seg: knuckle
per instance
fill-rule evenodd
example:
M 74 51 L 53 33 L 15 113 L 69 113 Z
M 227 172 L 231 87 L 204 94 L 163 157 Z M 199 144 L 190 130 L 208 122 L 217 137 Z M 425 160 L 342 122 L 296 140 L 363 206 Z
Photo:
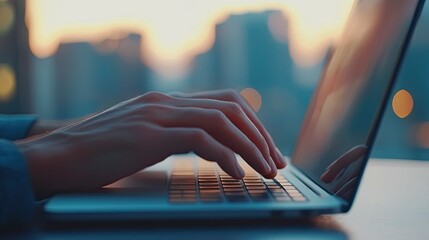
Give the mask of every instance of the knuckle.
M 217 121 L 225 121 L 226 116 L 225 115 L 222 111 L 215 109 L 213 109 L 209 111 L 211 116 L 211 118 L 215 119 Z
M 155 104 L 151 103 L 149 104 L 144 104 L 146 105 L 142 106 L 141 111 L 142 113 L 150 115 L 154 115 L 156 114 L 164 111 L 167 110 L 167 107 L 163 105 L 159 104 Z
M 233 96 L 236 92 L 234 89 L 230 88 L 225 90 L 225 94 L 229 96 Z
M 200 129 L 194 129 L 190 132 L 189 137 L 189 141 L 195 144 L 203 143 L 206 142 L 207 138 L 207 134 L 204 130 Z
M 139 100 L 143 102 L 159 102 L 168 98 L 169 97 L 165 94 L 160 92 L 149 92 L 145 94 L 144 94 L 139 97 Z
M 230 100 L 235 101 L 239 100 L 240 96 L 238 92 L 233 89 L 228 89 L 227 91 L 226 89 L 226 94 Z
M 238 103 L 232 102 L 230 103 L 228 103 L 228 107 L 233 113 L 237 113 L 241 114 L 243 113 L 243 109 L 242 108 Z

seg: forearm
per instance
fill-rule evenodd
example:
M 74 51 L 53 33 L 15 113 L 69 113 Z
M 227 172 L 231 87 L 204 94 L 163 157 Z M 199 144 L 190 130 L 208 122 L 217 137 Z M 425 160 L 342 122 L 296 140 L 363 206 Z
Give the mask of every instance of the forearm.
M 49 134 L 36 136 L 30 140 L 20 141 L 16 142 L 19 148 L 27 161 L 28 165 L 29 173 L 35 197 L 38 200 L 49 197 L 57 193 L 75 191 L 86 189 L 98 188 L 131 174 L 145 167 L 142 161 L 131 164 L 124 164 L 118 159 L 126 159 L 130 152 L 126 149 L 121 150 L 109 149 L 96 143 L 104 138 L 102 133 L 94 139 L 89 132 L 81 131 L 78 133 L 67 131 L 68 127 L 66 127 Z M 107 139 L 112 139 L 108 135 Z

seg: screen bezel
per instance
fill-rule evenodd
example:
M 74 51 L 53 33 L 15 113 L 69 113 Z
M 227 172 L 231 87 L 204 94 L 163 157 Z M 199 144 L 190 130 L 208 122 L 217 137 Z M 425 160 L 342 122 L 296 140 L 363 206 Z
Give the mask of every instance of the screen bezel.
M 390 97 L 393 91 L 393 87 L 396 81 L 399 70 L 411 41 L 414 31 L 423 8 L 425 0 L 418 0 L 410 25 L 400 49 L 398 59 L 394 65 L 393 71 L 383 95 L 381 106 L 377 111 L 375 120 L 368 137 L 368 150 L 364 157 L 361 169 L 358 176 L 358 180 L 356 189 L 353 193 L 350 201 L 347 201 L 339 197 L 345 204 L 342 210 L 345 212 L 349 211 L 355 199 L 358 190 L 371 152 L 374 144 L 375 138 L 384 115 L 389 97 Z M 295 142 L 298 143 L 300 139 L 306 123 L 311 115 L 313 107 L 316 102 L 316 97 L 322 84 L 320 80 L 324 78 L 326 72 L 326 68 L 331 60 L 329 56 L 324 66 L 324 69 L 321 74 L 319 79 L 319 83 L 312 95 L 313 96 L 307 108 L 307 109 L 300 132 Z M 295 162 L 296 162 L 295 158 L 297 146 L 295 146 L 291 159 L 292 165 L 313 182 L 330 194 L 334 194 L 330 190 L 313 180 L 310 174 L 307 174 L 305 170 L 299 167 Z M 357 2 L 355 2 L 349 17 L 352 15 Z

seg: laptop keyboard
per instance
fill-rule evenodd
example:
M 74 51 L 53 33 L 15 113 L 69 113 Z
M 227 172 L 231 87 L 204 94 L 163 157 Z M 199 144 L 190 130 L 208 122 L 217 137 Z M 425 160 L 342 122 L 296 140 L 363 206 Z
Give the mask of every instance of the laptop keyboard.
M 174 162 L 169 184 L 169 199 L 171 203 L 194 203 L 198 202 L 207 203 L 234 202 L 268 202 L 272 201 L 283 202 L 303 202 L 307 200 L 303 194 L 298 190 L 284 177 L 280 175 L 276 176 L 275 179 L 266 179 L 262 177 L 255 171 L 246 164 L 241 165 L 245 173 L 245 177 L 240 180 L 235 179 L 231 177 L 218 167 L 216 163 L 210 162 L 203 160 L 199 160 L 195 168 L 193 161 L 178 160 Z

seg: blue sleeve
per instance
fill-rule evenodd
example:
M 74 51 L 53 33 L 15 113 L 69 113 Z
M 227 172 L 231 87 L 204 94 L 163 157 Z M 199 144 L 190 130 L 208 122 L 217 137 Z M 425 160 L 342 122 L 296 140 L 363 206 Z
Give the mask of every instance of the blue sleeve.
M 16 145 L 12 142 L 0 139 L 0 217 L 0 225 L 18 224 L 22 224 L 30 222 L 34 216 L 35 208 L 35 203 L 27 167 L 27 163 Z
M 36 121 L 36 117 L 31 115 L 4 115 L 0 114 L 0 139 L 7 139 L 12 141 L 22 139 L 26 137 L 30 128 L 34 123 Z

